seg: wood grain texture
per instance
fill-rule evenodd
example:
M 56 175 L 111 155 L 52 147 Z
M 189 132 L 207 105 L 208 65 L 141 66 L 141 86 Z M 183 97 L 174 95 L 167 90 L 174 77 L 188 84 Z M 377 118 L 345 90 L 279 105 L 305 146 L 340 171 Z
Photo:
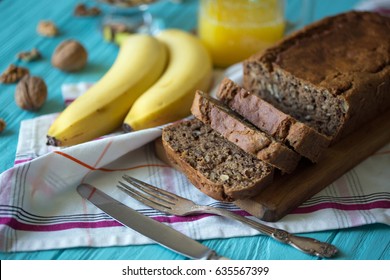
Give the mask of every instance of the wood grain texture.
M 390 141 L 390 110 L 382 115 L 332 146 L 328 148 L 320 162 L 316 164 L 312 164 L 304 161 L 293 174 L 276 176 L 274 182 L 259 193 L 256 197 L 250 199 L 234 201 L 236 205 L 262 220 L 274 222 L 283 217 L 311 197 L 323 189 L 385 145 Z
M 385 225 L 375 224 L 377 225 L 367 225 L 362 227 L 315 233 L 300 234 L 300 235 L 315 238 L 322 241 L 330 242 L 338 248 L 340 252 L 333 260 L 390 260 L 390 227 Z M 0 253 L 0 260 L 35 260 L 33 259 L 46 260 L 54 259 L 61 260 L 184 260 L 186 258 L 167 249 L 157 244 L 149 244 L 147 245 L 121 246 L 101 248 L 75 248 L 30 252 L 8 253 Z M 201 243 L 215 250 L 220 254 L 234 260 L 314 260 L 319 258 L 305 254 L 281 243 L 276 241 L 269 237 L 264 235 L 255 235 L 257 236 L 240 237 L 225 239 L 214 239 L 201 241 Z

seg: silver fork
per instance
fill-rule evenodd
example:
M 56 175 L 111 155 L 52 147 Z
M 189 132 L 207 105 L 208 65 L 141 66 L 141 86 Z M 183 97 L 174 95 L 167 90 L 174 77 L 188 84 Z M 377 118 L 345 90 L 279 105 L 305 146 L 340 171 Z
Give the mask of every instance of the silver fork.
M 297 236 L 290 233 L 284 230 L 274 228 L 239 215 L 227 210 L 214 207 L 194 204 L 194 202 L 185 198 L 161 189 L 141 181 L 125 174 L 122 178 L 133 186 L 120 181 L 117 187 L 135 199 L 150 207 L 163 212 L 179 216 L 185 216 L 193 214 L 205 213 L 212 214 L 234 219 L 248 225 L 262 233 L 267 235 L 280 242 L 288 244 L 297 249 L 308 254 L 328 258 L 334 256 L 338 251 L 336 247 L 328 243 L 322 242 L 312 238 Z

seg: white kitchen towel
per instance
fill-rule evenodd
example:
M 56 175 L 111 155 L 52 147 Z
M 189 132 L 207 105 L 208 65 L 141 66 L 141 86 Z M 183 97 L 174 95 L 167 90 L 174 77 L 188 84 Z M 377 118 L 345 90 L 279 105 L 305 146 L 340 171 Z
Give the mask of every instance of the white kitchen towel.
M 195 239 L 224 238 L 255 235 L 260 233 L 235 221 L 210 215 L 201 215 L 182 217 L 163 214 L 147 207 L 129 197 L 115 187 L 123 174 L 130 175 L 193 200 L 198 203 L 226 208 L 239 214 L 255 219 L 232 204 L 218 202 L 208 197 L 192 186 L 182 174 L 171 168 L 157 158 L 154 153 L 153 140 L 161 135 L 161 127 L 125 134 L 120 132 L 86 143 L 62 149 L 46 146 L 46 131 L 57 114 L 53 114 L 24 121 L 21 126 L 15 166 L 0 175 L 0 250 L 7 252 L 39 250 L 85 246 L 97 247 L 152 243 L 152 241 L 130 229 L 125 228 L 78 195 L 75 187 L 81 182 L 88 182 L 143 214 L 165 223 L 179 231 Z M 390 143 L 278 222 L 269 224 L 295 233 L 310 232 L 352 227 L 375 223 L 384 223 L 390 225 Z M 236 65 L 224 73 L 219 73 L 215 81 L 217 86 L 222 76 L 228 76 L 239 83 L 242 76 L 241 65 Z M 78 95 L 87 88 L 86 83 L 63 86 L 64 100 L 68 99 L 69 93 Z
M 362 0 L 357 4 L 355 8 L 356 10 L 367 11 L 373 11 L 386 15 L 390 15 L 390 1 L 388 0 Z

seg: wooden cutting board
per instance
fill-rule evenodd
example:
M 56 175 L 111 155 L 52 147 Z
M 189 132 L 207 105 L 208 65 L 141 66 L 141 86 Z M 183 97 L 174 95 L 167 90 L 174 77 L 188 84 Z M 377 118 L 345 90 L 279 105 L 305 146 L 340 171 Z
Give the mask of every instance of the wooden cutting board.
M 385 145 L 390 142 L 390 110 L 377 119 L 362 127 L 357 131 L 328 148 L 320 162 L 316 164 L 306 163 L 302 163 L 293 174 L 280 176 L 276 176 L 274 182 L 261 191 L 257 196 L 250 199 L 234 201 L 234 203 L 239 207 L 253 215 L 265 221 L 274 222 L 280 219 L 289 213 L 311 197 L 323 189 Z
M 364 126 L 354 133 L 328 148 L 320 162 L 316 164 L 309 163 L 308 161 L 302 161 L 295 172 L 289 175 L 276 175 L 273 183 L 262 190 L 257 196 L 250 199 L 242 200 L 238 200 L 234 202 L 237 206 L 258 218 L 265 221 L 274 222 L 280 219 L 289 213 L 311 197 L 323 189 L 385 145 L 390 142 L 390 110 L 380 117 Z M 155 141 L 156 155 L 165 162 L 169 163 L 161 143 L 161 137 Z

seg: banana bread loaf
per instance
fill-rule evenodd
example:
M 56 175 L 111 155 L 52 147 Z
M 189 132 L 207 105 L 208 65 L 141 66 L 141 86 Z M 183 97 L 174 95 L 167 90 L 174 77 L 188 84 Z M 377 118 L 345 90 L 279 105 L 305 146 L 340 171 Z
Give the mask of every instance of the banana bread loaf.
M 227 140 L 209 126 L 196 119 L 175 123 L 168 126 L 163 129 L 162 138 L 164 148 L 168 158 L 174 166 L 185 174 L 191 183 L 204 193 L 215 199 L 223 201 L 232 201 L 236 199 L 250 197 L 255 195 L 265 186 L 272 182 L 273 176 L 273 168 L 267 164 L 242 150 Z
M 285 112 L 304 122 L 336 140 L 346 135 L 390 108 L 390 18 L 371 12 L 357 12 L 353 11 L 326 18 L 305 28 L 286 38 L 280 43 L 260 54 L 255 55 L 244 62 L 243 84 L 246 89 L 261 96 L 265 100 Z
M 227 78 L 224 78 L 217 91 L 217 97 L 232 109 L 245 118 L 255 126 L 291 147 L 298 153 L 307 158 L 313 162 L 318 162 L 324 150 L 329 146 L 331 139 L 325 135 L 318 132 L 314 129 L 298 121 L 294 118 L 284 113 L 265 101 L 257 95 L 250 93 L 245 89 Z
M 248 153 L 279 169 L 284 173 L 292 173 L 296 167 L 300 159 L 300 155 L 272 137 L 266 134 L 247 122 L 241 117 L 233 111 L 228 108 L 221 102 L 213 98 L 209 95 L 201 91 L 197 91 L 192 106 L 191 111 L 193 115 L 219 133 L 224 137 Z

